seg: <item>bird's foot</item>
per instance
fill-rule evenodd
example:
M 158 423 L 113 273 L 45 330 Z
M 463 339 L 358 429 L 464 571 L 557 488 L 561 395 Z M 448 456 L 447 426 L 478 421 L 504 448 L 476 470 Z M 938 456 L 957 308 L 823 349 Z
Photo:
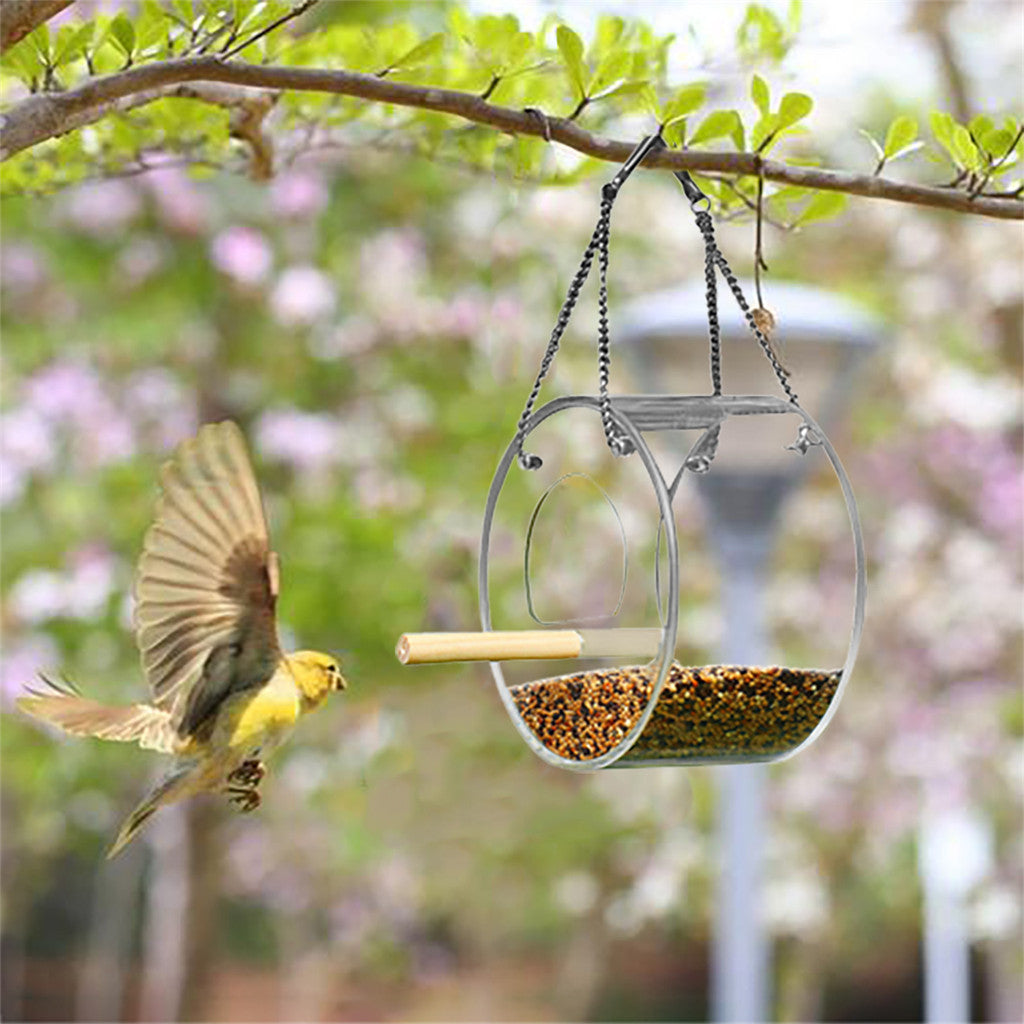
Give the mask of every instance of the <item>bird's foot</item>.
M 257 809 L 261 803 L 260 793 L 254 788 L 233 786 L 226 789 L 230 802 L 236 805 L 241 813 L 248 813 Z
M 228 781 L 239 787 L 254 789 L 259 786 L 266 773 L 265 767 L 260 760 L 250 759 L 245 761 L 237 768 L 228 775 Z

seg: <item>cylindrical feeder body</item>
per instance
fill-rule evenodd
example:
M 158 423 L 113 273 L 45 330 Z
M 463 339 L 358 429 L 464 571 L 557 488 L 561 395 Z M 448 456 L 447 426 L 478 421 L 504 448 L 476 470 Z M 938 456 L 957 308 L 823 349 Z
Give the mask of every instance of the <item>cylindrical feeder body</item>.
M 853 666 L 863 623 L 865 592 L 864 552 L 859 520 L 850 483 L 835 452 L 819 425 L 796 403 L 769 396 L 698 396 L 642 395 L 611 398 L 611 412 L 621 434 L 628 438 L 644 472 L 633 477 L 634 483 L 644 477 L 653 497 L 651 531 L 657 542 L 650 582 L 653 620 L 620 627 L 617 618 L 621 604 L 609 610 L 597 627 L 584 616 L 546 621 L 531 583 L 531 540 L 538 517 L 555 484 L 540 499 L 522 533 L 523 601 L 535 628 L 562 631 L 576 628 L 584 638 L 576 671 L 550 672 L 553 662 L 529 665 L 538 676 L 517 683 L 509 679 L 510 662 L 490 662 L 497 689 L 517 731 L 533 752 L 548 764 L 578 772 L 618 767 L 772 762 L 790 756 L 817 738 L 835 711 Z M 821 447 L 841 486 L 854 544 L 854 593 L 850 632 L 845 661 L 840 669 L 818 670 L 732 666 L 685 667 L 676 660 L 680 591 L 679 541 L 672 504 L 685 473 L 713 473 L 719 435 L 729 420 L 734 417 L 794 417 L 795 459 L 812 447 Z M 504 628 L 492 604 L 495 551 L 517 542 L 495 536 L 496 511 L 513 474 L 528 473 L 517 461 L 524 442 L 535 447 L 534 431 L 554 418 L 582 410 L 600 418 L 603 403 L 596 395 L 558 398 L 535 412 L 500 460 L 488 495 L 482 532 L 479 571 L 479 607 L 484 632 Z M 645 436 L 657 431 L 689 431 L 694 441 L 677 472 L 665 475 Z M 589 643 L 602 659 L 585 657 Z M 623 592 L 627 573 L 624 553 Z

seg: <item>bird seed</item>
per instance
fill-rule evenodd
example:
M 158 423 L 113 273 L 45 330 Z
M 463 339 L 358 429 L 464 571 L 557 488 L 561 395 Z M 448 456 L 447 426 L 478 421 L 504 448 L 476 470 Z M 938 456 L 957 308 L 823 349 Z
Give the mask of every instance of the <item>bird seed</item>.
M 646 728 L 621 761 L 696 760 L 704 761 L 763 760 L 777 757 L 800 746 L 824 717 L 837 690 L 842 673 L 777 667 L 759 668 L 728 666 L 685 667 L 673 662 Z M 524 721 L 547 748 L 566 759 L 583 761 L 597 758 L 613 749 L 628 735 L 648 704 L 657 672 L 652 666 L 601 669 L 512 686 L 511 694 Z

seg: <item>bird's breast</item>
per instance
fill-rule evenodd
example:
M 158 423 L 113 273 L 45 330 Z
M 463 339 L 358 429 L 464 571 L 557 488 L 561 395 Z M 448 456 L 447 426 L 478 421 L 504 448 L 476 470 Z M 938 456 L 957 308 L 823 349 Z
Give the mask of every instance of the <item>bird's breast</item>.
M 285 739 L 299 717 L 301 708 L 299 692 L 290 674 L 280 667 L 268 682 L 258 690 L 240 693 L 229 699 L 218 721 L 218 732 L 223 728 L 225 745 L 246 752 L 259 748 L 265 752 Z

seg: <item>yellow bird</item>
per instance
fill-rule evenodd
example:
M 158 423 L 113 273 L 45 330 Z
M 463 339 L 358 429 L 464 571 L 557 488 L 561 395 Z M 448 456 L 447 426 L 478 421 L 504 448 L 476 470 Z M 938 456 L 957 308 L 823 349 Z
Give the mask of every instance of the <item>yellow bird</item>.
M 275 608 L 279 588 L 278 557 L 270 548 L 262 502 L 240 429 L 228 421 L 202 427 L 197 437 L 183 443 L 161 472 L 161 492 L 154 522 L 146 536 L 135 585 L 135 633 L 152 700 L 126 706 L 108 706 L 83 697 L 69 684 L 59 686 L 44 679 L 49 689 L 18 700 L 21 709 L 71 734 L 138 743 L 140 747 L 174 755 L 174 765 L 125 821 L 108 854 L 111 858 L 133 838 L 159 807 L 206 791 L 224 791 L 243 812 L 260 806 L 259 784 L 265 772 L 261 760 L 288 736 L 300 716 L 321 707 L 329 692 L 347 687 L 336 659 L 316 651 L 283 654 L 276 635 Z

